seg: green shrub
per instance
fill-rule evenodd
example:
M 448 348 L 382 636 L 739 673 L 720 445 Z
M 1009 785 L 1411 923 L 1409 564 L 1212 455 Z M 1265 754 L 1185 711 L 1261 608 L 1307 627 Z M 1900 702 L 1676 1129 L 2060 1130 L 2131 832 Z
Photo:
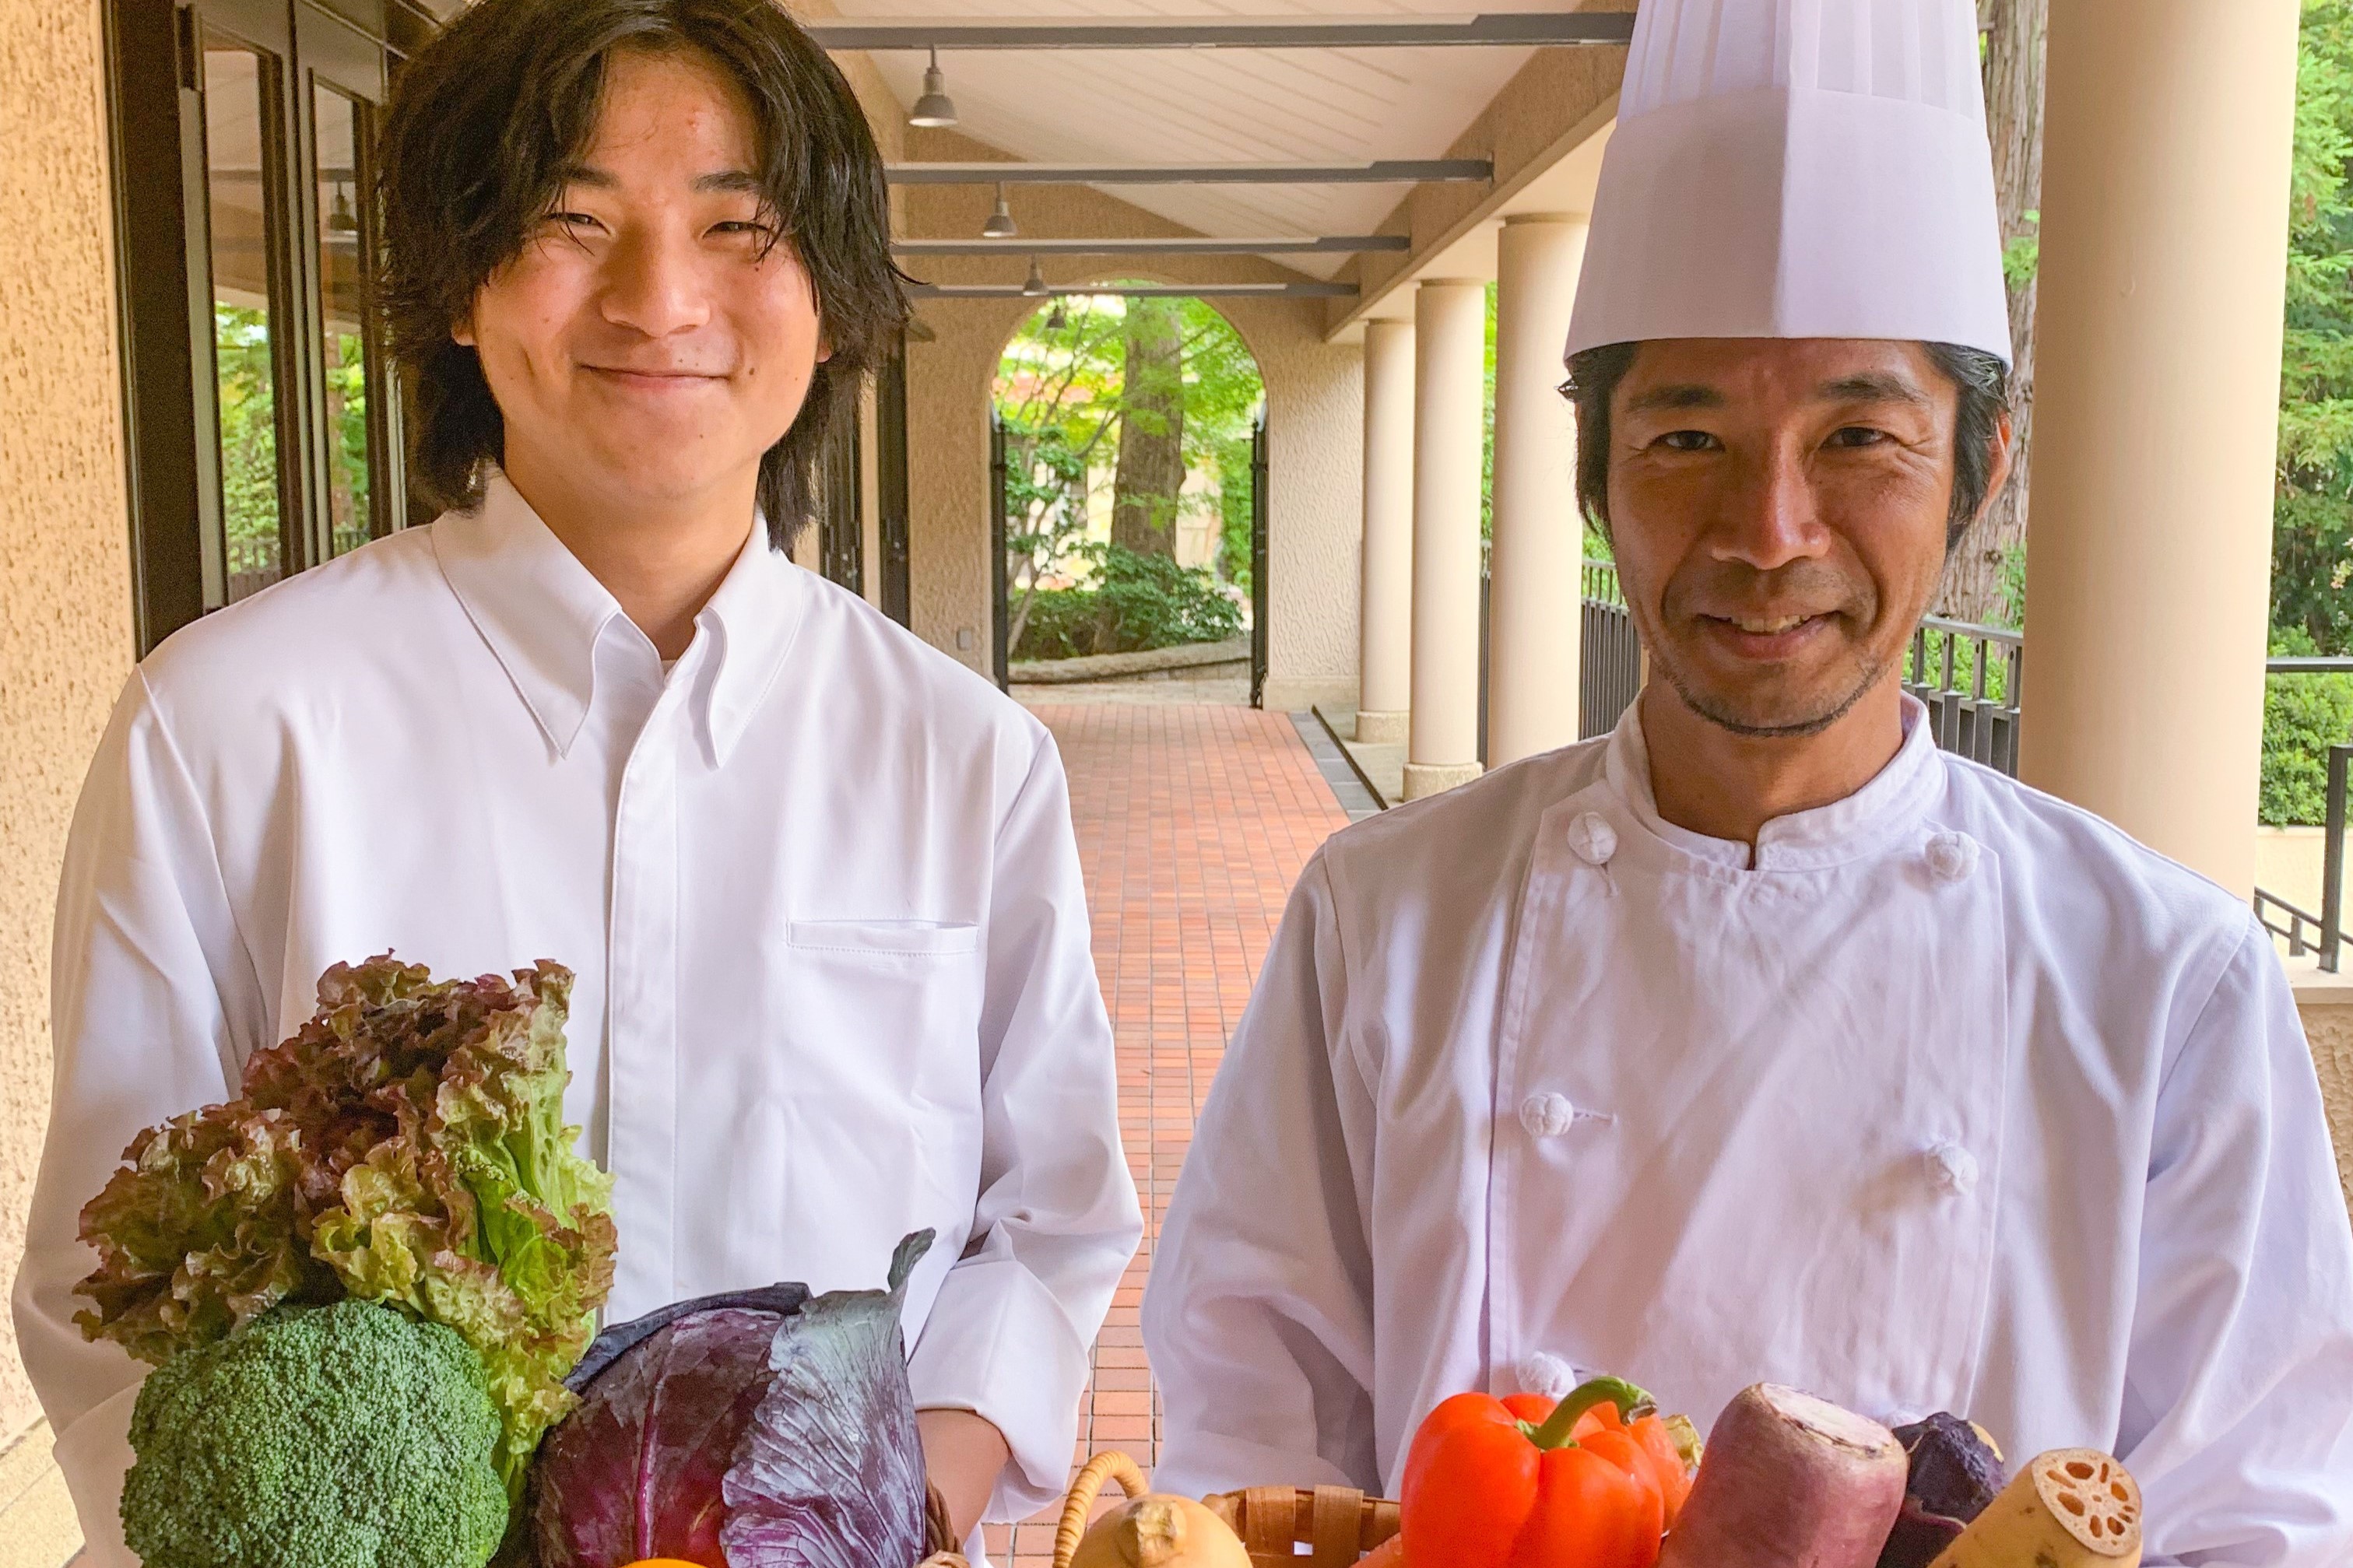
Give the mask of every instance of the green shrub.
M 2259 817 L 2266 825 L 2322 825 L 2325 821 L 2327 754 L 2331 745 L 2353 742 L 2353 675 L 2316 674 L 2277 674 L 2266 678 Z
M 1084 548 L 1095 569 L 1092 587 L 1040 590 L 1035 596 L 1013 657 L 1025 659 L 1048 659 L 1102 653 L 1126 652 L 1228 639 L 1242 632 L 1242 608 L 1221 591 L 1212 573 L 1181 566 L 1169 557 L 1139 553 L 1113 544 L 1096 543 Z

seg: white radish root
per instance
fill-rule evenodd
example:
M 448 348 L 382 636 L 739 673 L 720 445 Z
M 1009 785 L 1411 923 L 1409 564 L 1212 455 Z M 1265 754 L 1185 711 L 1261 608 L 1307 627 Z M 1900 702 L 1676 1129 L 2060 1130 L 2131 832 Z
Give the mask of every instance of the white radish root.
M 1908 1476 L 1908 1456 L 1888 1428 L 1825 1401 L 1778 1385 L 1758 1384 L 1735 1397 L 1715 1424 L 1690 1497 L 1664 1545 L 1658 1568 L 1873 1568 L 1902 1506 Z

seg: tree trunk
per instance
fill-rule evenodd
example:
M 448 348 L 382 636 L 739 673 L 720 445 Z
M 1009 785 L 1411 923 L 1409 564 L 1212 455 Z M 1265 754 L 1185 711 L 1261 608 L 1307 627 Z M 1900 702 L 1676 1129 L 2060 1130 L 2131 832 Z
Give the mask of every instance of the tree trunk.
M 1113 487 L 1112 542 L 1138 553 L 1175 557 L 1178 498 L 1186 476 L 1182 447 L 1183 397 L 1181 327 L 1174 302 L 1153 298 L 1132 298 L 1126 302 L 1121 430 Z
M 1980 19 L 1987 30 L 1984 79 L 2001 237 L 2005 244 L 2036 236 L 2041 195 L 2044 51 L 2049 0 L 1980 0 Z M 2031 267 L 2011 279 L 2008 305 L 2015 363 L 2011 381 L 2015 436 L 2011 480 L 1978 524 L 1958 542 L 1949 564 L 1937 612 L 1955 618 L 1979 622 L 2007 618 L 2006 564 L 2025 543 L 2028 523 L 2028 479 L 2033 415 L 2035 273 Z

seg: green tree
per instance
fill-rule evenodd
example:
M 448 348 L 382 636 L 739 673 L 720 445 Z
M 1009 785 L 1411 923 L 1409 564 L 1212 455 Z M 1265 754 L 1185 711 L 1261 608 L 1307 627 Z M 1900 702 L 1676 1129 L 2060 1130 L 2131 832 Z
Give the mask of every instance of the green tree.
M 1139 508 L 1157 525 L 1152 554 L 1173 554 L 1176 518 L 1190 513 L 1216 519 L 1220 546 L 1216 575 L 1245 595 L 1249 590 L 1251 434 L 1264 394 L 1256 362 L 1236 331 L 1214 308 L 1199 299 L 1134 300 L 1108 295 L 1069 297 L 1032 315 L 1015 333 L 1000 363 L 995 403 L 1008 445 L 1007 582 L 1013 645 L 1080 651 L 1057 627 L 1093 620 L 1096 605 L 1059 597 L 1051 602 L 1053 626 L 1031 635 L 1032 617 L 1047 612 L 1045 595 L 1104 593 L 1104 552 L 1088 544 L 1089 501 L 1098 476 L 1130 448 L 1130 433 L 1177 434 L 1177 467 L 1155 479 L 1156 504 Z M 1147 627 L 1212 628 L 1218 618 L 1188 612 L 1156 617 L 1122 613 L 1117 641 L 1165 635 Z M 1140 317 L 1144 336 L 1160 339 L 1145 376 L 1130 374 L 1131 321 Z M 1187 475 L 1208 478 L 1186 493 Z M 1082 591 L 1055 586 L 1057 583 L 1090 583 Z M 1121 496 L 1114 479 L 1114 529 Z
M 216 358 L 227 572 L 234 578 L 272 580 L 280 569 L 281 543 L 276 445 L 276 409 L 269 315 L 260 309 L 215 304 Z
M 2353 653 L 2353 0 L 2306 0 L 2303 16 L 2292 184 L 2272 591 L 2272 621 L 2277 632 L 2300 631 L 2319 653 Z

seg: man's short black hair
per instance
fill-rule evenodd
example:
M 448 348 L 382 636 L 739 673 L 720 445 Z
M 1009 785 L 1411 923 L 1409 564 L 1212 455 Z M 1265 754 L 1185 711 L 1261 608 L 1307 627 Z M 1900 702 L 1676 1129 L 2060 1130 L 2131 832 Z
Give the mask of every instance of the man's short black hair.
M 519 255 L 529 231 L 558 198 L 567 170 L 594 139 L 607 63 L 617 50 L 688 53 L 707 59 L 741 88 L 750 106 L 762 207 L 809 275 L 830 357 L 818 365 L 798 417 L 761 461 L 757 499 L 776 549 L 786 549 L 814 509 L 817 462 L 838 422 L 854 419 L 861 383 L 906 318 L 904 279 L 891 262 L 884 168 L 862 111 L 836 65 L 773 0 L 479 0 L 403 67 L 389 101 L 379 158 L 385 250 L 379 298 L 392 350 L 412 395 L 411 482 L 424 498 L 445 508 L 471 508 L 483 495 L 483 465 L 501 458 L 504 426 L 475 351 L 450 337 L 491 274 Z
M 1958 392 L 1955 437 L 1955 477 L 1948 522 L 1947 551 L 1957 543 L 1988 500 L 1991 474 L 1991 444 L 2010 400 L 2008 370 L 2001 359 L 1981 350 L 1939 342 L 1920 345 Z M 1640 342 L 1620 342 L 1586 350 L 1569 360 L 1569 378 L 1561 390 L 1574 405 L 1577 429 L 1577 493 L 1581 508 L 1605 537 L 1609 534 L 1608 487 L 1611 431 L 1611 405 L 1615 391 L 1631 366 Z

